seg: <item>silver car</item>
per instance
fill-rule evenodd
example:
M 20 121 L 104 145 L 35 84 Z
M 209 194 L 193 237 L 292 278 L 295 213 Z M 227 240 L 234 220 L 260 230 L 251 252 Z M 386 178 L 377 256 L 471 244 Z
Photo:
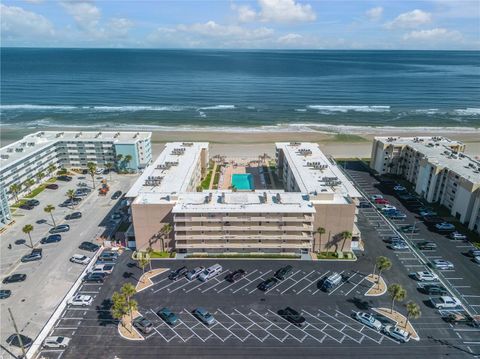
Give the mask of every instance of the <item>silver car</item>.
M 205 269 L 204 267 L 200 266 L 201 267 L 196 267 L 189 271 L 186 275 L 187 279 L 192 280 L 196 279 Z
M 380 321 L 375 318 L 375 317 L 368 313 L 362 312 L 356 312 L 355 315 L 355 319 L 367 326 L 378 331 L 382 330 L 382 325 Z

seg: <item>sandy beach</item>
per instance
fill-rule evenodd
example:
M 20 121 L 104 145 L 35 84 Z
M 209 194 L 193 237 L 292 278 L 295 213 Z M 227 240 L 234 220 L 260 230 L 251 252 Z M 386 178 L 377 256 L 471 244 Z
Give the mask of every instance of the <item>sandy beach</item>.
M 480 156 L 480 131 L 476 130 L 469 132 L 462 131 L 456 132 L 450 130 L 446 131 L 440 130 L 436 133 L 413 130 L 407 133 L 405 129 L 382 131 L 377 129 L 371 133 L 366 132 L 345 134 L 339 134 L 316 131 L 306 132 L 281 132 L 259 131 L 231 132 L 209 131 L 152 131 L 153 154 L 157 155 L 161 152 L 164 143 L 175 141 L 201 141 L 210 142 L 210 152 L 212 156 L 218 154 L 240 158 L 252 158 L 264 153 L 274 156 L 274 143 L 284 141 L 298 141 L 317 142 L 325 153 L 337 158 L 358 157 L 370 157 L 372 139 L 376 136 L 421 136 L 432 135 L 448 137 L 466 143 L 466 153 L 475 156 Z M 2 128 L 0 135 L 1 146 L 4 146 L 21 138 L 29 133 L 44 130 L 63 130 L 58 128 L 46 128 L 24 129 Z M 84 128 L 85 132 L 90 129 Z

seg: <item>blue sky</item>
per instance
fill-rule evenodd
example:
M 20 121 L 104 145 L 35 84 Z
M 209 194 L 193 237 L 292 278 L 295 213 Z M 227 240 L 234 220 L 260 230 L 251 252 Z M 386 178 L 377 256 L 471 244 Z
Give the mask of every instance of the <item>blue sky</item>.
M 237 1 L 233 0 L 201 1 L 178 0 L 174 1 L 153 0 L 143 1 L 118 0 L 114 1 L 100 0 L 3 0 L 1 4 L 1 46 L 65 47 L 189 48 L 276 49 L 480 49 L 480 0 L 386 0 L 382 1 L 272 0 Z

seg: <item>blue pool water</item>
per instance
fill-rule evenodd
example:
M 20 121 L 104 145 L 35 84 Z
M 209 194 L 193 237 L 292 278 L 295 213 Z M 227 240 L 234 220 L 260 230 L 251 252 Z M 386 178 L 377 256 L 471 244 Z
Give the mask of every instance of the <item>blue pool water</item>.
M 253 190 L 254 188 L 252 175 L 250 174 L 233 174 L 232 177 L 232 185 L 238 190 Z

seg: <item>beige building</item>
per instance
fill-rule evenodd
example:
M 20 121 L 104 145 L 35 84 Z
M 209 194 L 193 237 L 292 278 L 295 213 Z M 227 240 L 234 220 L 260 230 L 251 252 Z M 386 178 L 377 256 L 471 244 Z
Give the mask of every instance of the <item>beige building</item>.
M 452 215 L 471 229 L 480 233 L 480 162 L 463 153 L 466 147 L 463 143 L 442 137 L 376 137 L 373 143 L 370 167 L 380 174 L 388 173 L 402 176 L 416 186 L 414 190 L 428 202 L 441 204 L 449 209 Z
M 196 191 L 208 165 L 208 143 L 168 143 L 162 153 L 144 173 L 127 194 L 130 198 L 136 249 L 151 247 L 189 253 L 265 253 L 306 254 L 313 249 L 318 250 L 328 247 L 333 251 L 351 251 L 352 238 L 343 238 L 341 233 L 347 231 L 353 234 L 354 244 L 358 244 L 360 234 L 355 225 L 355 198 L 361 196 L 333 162 L 325 157 L 317 145 L 308 143 L 302 144 L 278 143 L 277 150 L 279 169 L 284 175 L 285 189 L 255 190 L 222 190 Z M 171 224 L 174 230 L 167 238 L 161 234 L 165 224 Z M 315 232 L 319 226 L 326 230 L 321 242 Z M 309 168 L 304 161 L 313 163 Z M 307 149 L 312 152 L 308 155 L 303 149 Z

